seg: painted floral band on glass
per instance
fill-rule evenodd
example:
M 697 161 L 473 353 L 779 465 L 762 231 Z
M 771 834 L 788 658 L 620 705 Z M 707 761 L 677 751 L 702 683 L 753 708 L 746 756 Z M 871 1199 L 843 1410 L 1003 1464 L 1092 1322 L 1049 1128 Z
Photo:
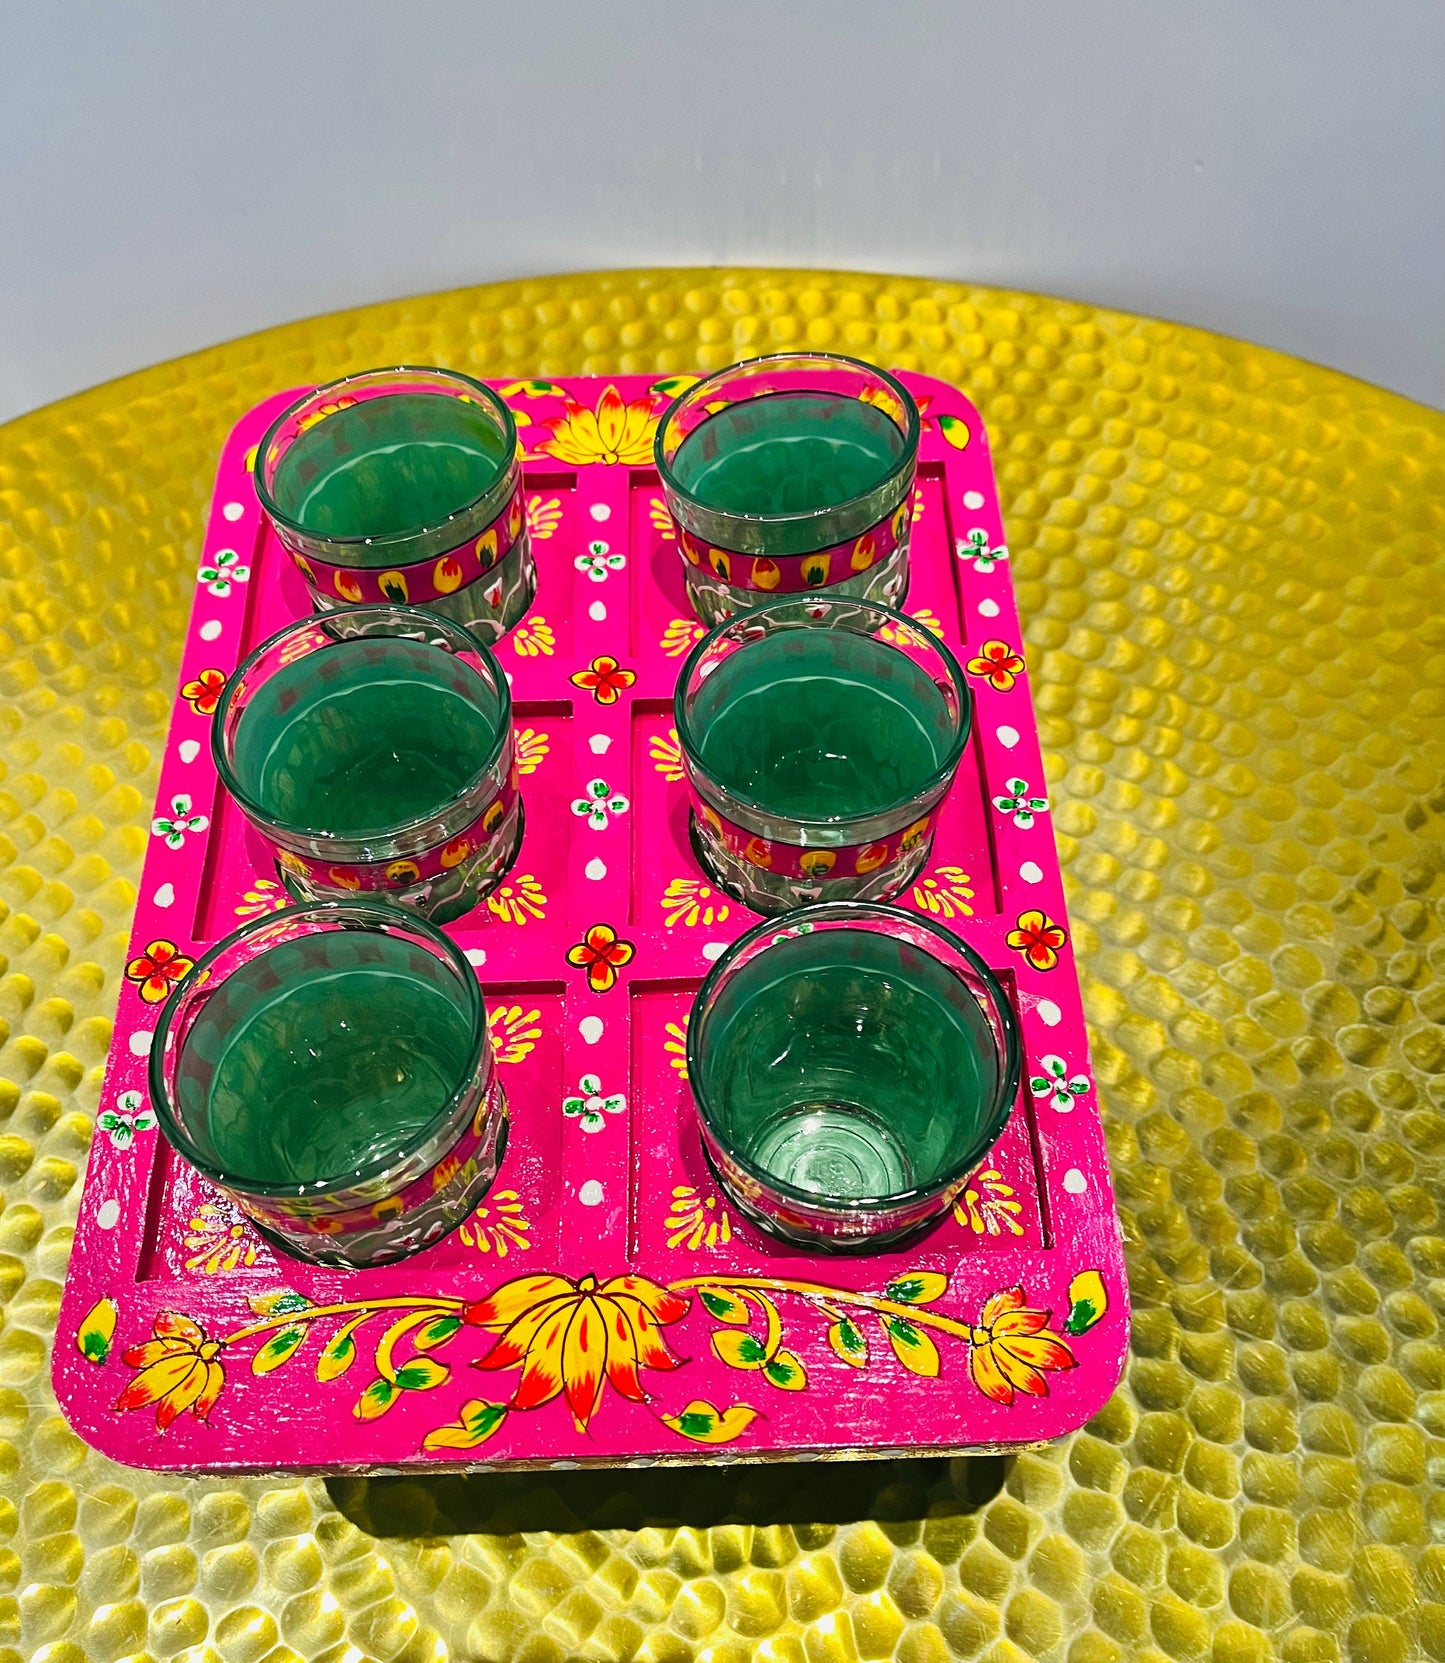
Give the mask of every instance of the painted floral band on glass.
M 817 901 L 891 898 L 914 880 L 929 855 L 938 807 L 950 788 L 970 732 L 973 699 L 953 654 L 933 634 L 898 611 L 832 595 L 775 599 L 718 626 L 694 648 L 679 677 L 674 704 L 677 731 L 693 802 L 692 837 L 698 860 L 717 885 L 760 913 L 775 913 Z
M 802 908 L 783 923 L 760 923 L 721 957 L 698 993 L 687 1029 L 687 1072 L 708 1157 L 734 1204 L 761 1229 L 817 1249 L 883 1252 L 945 1217 L 979 1161 L 1001 1135 L 1018 1093 L 1022 1046 L 1004 989 L 981 958 L 950 932 L 913 914 L 874 904 L 844 903 Z
M 818 590 L 889 603 L 901 602 L 908 584 L 909 501 L 915 476 L 920 425 L 917 408 L 907 390 L 887 373 L 844 356 L 801 352 L 745 361 L 698 382 L 674 402 L 658 427 L 655 454 L 668 508 L 678 527 L 689 598 L 698 617 L 711 625 L 756 603 L 760 594 Z
M 491 577 L 492 584 L 501 585 L 501 575 L 492 576 L 526 532 L 523 494 L 520 480 L 500 518 L 479 536 L 438 557 L 383 570 L 353 565 L 338 565 L 292 550 L 292 560 L 313 592 L 324 594 L 341 604 L 416 604 L 434 607 L 461 590 Z M 500 586 L 492 600 L 500 604 Z
M 387 1262 L 432 1243 L 467 1218 L 496 1176 L 505 1146 L 506 1108 L 476 976 L 456 946 L 424 921 L 359 900 L 299 908 L 251 921 L 207 953 L 185 977 L 162 1016 L 150 1057 L 150 1095 L 165 1135 L 183 1157 L 232 1197 L 274 1243 L 299 1258 L 359 1268 Z
M 482 383 L 453 371 L 407 367 L 367 372 L 327 384 L 299 400 L 280 415 L 259 446 L 254 475 L 260 503 L 321 611 L 380 602 L 425 604 L 487 638 L 497 639 L 523 617 L 535 591 L 535 571 L 526 524 L 515 422 L 503 399 Z
M 892 560 L 901 548 L 906 552 L 910 505 L 905 501 L 887 520 L 858 537 L 815 552 L 797 555 L 749 555 L 711 546 L 684 529 L 679 532 L 679 541 L 685 560 L 692 566 L 710 573 L 734 589 L 750 590 L 763 597 L 773 593 L 785 594 L 825 588 L 859 577 Z
M 213 754 L 223 782 L 270 850 L 289 889 L 306 900 L 364 892 L 415 908 L 439 920 L 457 917 L 489 892 L 512 864 L 522 835 L 522 811 L 514 763 L 510 696 L 505 676 L 486 647 L 461 626 L 419 609 L 378 606 L 292 624 L 266 641 L 235 671 L 221 696 L 212 727 Z

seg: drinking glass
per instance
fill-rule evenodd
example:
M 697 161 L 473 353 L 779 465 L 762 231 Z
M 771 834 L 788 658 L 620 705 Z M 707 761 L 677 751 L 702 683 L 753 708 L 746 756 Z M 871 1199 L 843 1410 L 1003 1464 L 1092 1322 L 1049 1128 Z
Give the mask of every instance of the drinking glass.
M 675 720 L 693 801 L 693 851 L 716 885 L 766 915 L 816 901 L 891 898 L 912 882 L 930 855 L 936 809 L 950 788 L 970 732 L 973 699 L 957 660 L 937 637 L 901 613 L 870 602 L 824 594 L 774 600 L 720 624 L 698 643 L 683 666 L 674 695 Z
M 434 368 L 402 367 L 370 371 L 336 380 L 299 399 L 277 418 L 258 448 L 254 477 L 261 505 L 304 580 L 318 612 L 378 602 L 423 604 L 489 640 L 496 640 L 524 616 L 535 593 L 536 577 L 527 528 L 515 422 L 503 399 L 484 384 L 460 373 Z
M 182 980 L 161 1016 L 149 1063 L 151 1100 L 165 1135 L 182 1157 L 229 1194 L 274 1244 L 298 1257 L 324 1264 L 362 1267 L 394 1260 L 433 1242 L 467 1218 L 497 1173 L 505 1145 L 506 1110 L 476 975 L 448 938 L 416 916 L 368 900 L 307 906 L 251 920 L 204 955 Z
M 422 609 L 377 605 L 292 623 L 263 643 L 237 668 L 222 692 L 212 726 L 212 750 L 221 780 L 272 852 L 289 891 L 303 899 L 327 899 L 362 892 L 415 908 L 442 922 L 460 916 L 496 885 L 515 857 L 524 825 L 514 769 L 510 695 L 506 679 L 488 648 L 463 627 Z
M 823 1250 L 883 1251 L 894 1247 L 944 1216 L 975 1166 L 1002 1133 L 1017 1095 L 1022 1054 L 1015 1018 L 1004 990 L 983 960 L 954 934 L 912 913 L 876 904 L 849 902 L 803 908 L 780 925 L 764 921 L 742 937 L 719 959 L 697 994 L 688 1026 L 687 1066 L 706 1152 L 726 1192 L 744 1215 L 774 1235 Z
M 693 385 L 671 405 L 657 428 L 655 455 L 668 507 L 677 524 L 689 599 L 697 616 L 710 626 L 773 595 L 813 590 L 900 605 L 907 591 L 911 504 L 920 429 L 917 407 L 908 391 L 890 374 L 850 358 L 826 353 L 791 353 L 753 359 L 726 368 Z

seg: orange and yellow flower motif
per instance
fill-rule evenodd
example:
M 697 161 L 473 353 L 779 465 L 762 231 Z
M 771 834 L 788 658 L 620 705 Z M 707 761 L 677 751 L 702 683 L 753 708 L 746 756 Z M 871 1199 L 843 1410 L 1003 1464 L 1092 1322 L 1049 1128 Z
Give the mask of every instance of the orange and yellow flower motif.
M 640 1403 L 648 1399 L 639 1374 L 641 1367 L 670 1372 L 681 1366 L 663 1339 L 661 1329 L 684 1318 L 691 1302 L 644 1278 L 625 1274 L 599 1285 L 593 1275 L 574 1282 L 554 1274 L 517 1278 L 464 1311 L 465 1322 L 499 1334 L 496 1344 L 477 1366 L 487 1372 L 521 1367 L 522 1376 L 510 1402 L 513 1409 L 534 1409 L 563 1394 L 579 1431 L 585 1430 L 600 1400 L 605 1381 L 625 1400 Z
M 984 1306 L 970 1337 L 970 1371 L 974 1382 L 985 1395 L 1004 1405 L 1013 1404 L 1017 1392 L 1042 1398 L 1050 1393 L 1045 1371 L 1063 1371 L 1077 1366 L 1072 1351 L 1060 1336 L 1047 1329 L 1050 1312 L 1026 1307 L 1024 1288 L 1017 1286 L 994 1295 Z
M 631 961 L 635 953 L 634 943 L 619 938 L 611 925 L 599 924 L 589 929 L 582 941 L 567 949 L 566 960 L 572 966 L 586 969 L 589 987 L 595 992 L 604 993 L 610 990 L 617 982 L 617 970 Z
M 1016 927 L 1008 932 L 1006 940 L 1008 946 L 1022 954 L 1028 964 L 1040 971 L 1049 971 L 1057 965 L 1060 951 L 1067 942 L 1067 931 L 1041 910 L 1031 909 L 1018 915 Z
M 542 920 L 545 916 L 548 898 L 534 875 L 525 872 L 509 882 L 502 884 L 487 897 L 487 908 L 496 917 L 508 923 L 523 927 L 529 920 Z
M 997 691 L 1005 692 L 1012 688 L 1018 676 L 1025 668 L 1024 660 L 1009 644 L 1001 640 L 993 639 L 984 642 L 978 655 L 968 661 L 967 669 L 971 674 L 982 677 Z
M 565 414 L 541 422 L 546 437 L 537 442 L 534 456 L 549 456 L 574 467 L 597 463 L 645 466 L 652 462 L 652 448 L 658 417 L 652 396 L 625 403 L 613 385 L 606 386 L 594 413 L 564 395 Z
M 439 594 L 450 594 L 460 587 L 465 573 L 459 562 L 450 556 L 444 556 L 435 563 L 432 576 L 433 585 Z
M 164 1433 L 178 1416 L 190 1410 L 198 1421 L 206 1420 L 224 1384 L 223 1366 L 214 1360 L 222 1346 L 208 1338 L 201 1326 L 180 1313 L 163 1311 L 154 1319 L 152 1340 L 124 1351 L 124 1362 L 137 1373 L 115 1402 L 117 1412 L 155 1405 L 157 1429 Z
M 496 1059 L 499 1064 L 514 1064 L 522 1061 L 532 1052 L 541 1036 L 540 1012 L 537 1008 L 526 1009 L 521 1005 L 496 1006 L 488 1013 L 488 1026 Z
M 452 841 L 444 846 L 439 858 L 440 864 L 443 870 L 451 870 L 466 860 L 473 850 L 473 845 L 470 839 L 463 837 Z
M 592 660 L 588 669 L 573 673 L 569 678 L 572 684 L 591 693 L 597 703 L 607 706 L 616 703 L 622 691 L 634 685 L 637 676 L 634 671 L 620 667 L 617 659 L 610 655 L 599 655 Z
M 193 966 L 194 960 L 180 953 L 175 943 L 161 938 L 148 943 L 141 955 L 127 963 L 125 974 L 128 981 L 138 984 L 142 1001 L 154 1004 L 164 1002 L 174 986 Z
M 512 635 L 513 647 L 518 656 L 526 657 L 541 656 L 552 656 L 555 649 L 555 634 L 542 615 L 536 614 L 517 626 Z
M 555 533 L 562 517 L 562 507 L 560 499 L 556 496 L 544 499 L 530 496 L 527 500 L 526 511 L 527 527 L 532 538 L 540 541 L 550 539 Z
M 683 656 L 706 632 L 705 627 L 693 619 L 673 618 L 667 624 L 659 642 L 660 649 L 666 656 L 673 657 Z
M 216 710 L 227 679 L 225 672 L 218 668 L 208 668 L 202 670 L 196 678 L 184 684 L 181 690 L 182 696 L 196 713 L 203 716 L 212 716 Z

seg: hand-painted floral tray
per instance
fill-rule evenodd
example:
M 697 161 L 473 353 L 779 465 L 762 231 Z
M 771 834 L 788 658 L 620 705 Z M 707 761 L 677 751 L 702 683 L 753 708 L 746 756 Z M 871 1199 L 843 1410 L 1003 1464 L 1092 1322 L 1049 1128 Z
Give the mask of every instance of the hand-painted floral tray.
M 224 678 L 253 644 L 308 607 L 299 580 L 261 518 L 249 472 L 263 430 L 294 393 L 279 394 L 241 419 L 223 451 L 57 1343 L 55 1389 L 86 1440 L 124 1463 L 170 1469 L 326 1470 L 608 1464 L 999 1449 L 1041 1442 L 1077 1427 L 1107 1399 L 1120 1374 L 1129 1328 L 1124 1268 L 989 454 L 979 415 L 947 384 L 905 374 L 924 414 L 907 609 L 959 651 L 978 701 L 973 736 L 923 877 L 900 899 L 962 934 L 993 965 L 1016 1004 L 1026 1048 L 1024 1080 L 1012 1122 L 942 1225 L 902 1254 L 850 1259 L 813 1255 L 772 1242 L 732 1213 L 704 1164 L 685 1078 L 685 1029 L 691 1000 L 710 964 L 755 916 L 704 882 L 687 845 L 685 786 L 669 701 L 682 657 L 702 632 L 686 608 L 678 550 L 651 461 L 654 427 L 680 379 L 502 383 L 527 449 L 528 520 L 541 574 L 534 609 L 498 648 L 513 687 L 527 831 L 517 865 L 482 908 L 450 929 L 481 977 L 511 1109 L 512 1135 L 498 1184 L 457 1233 L 407 1262 L 364 1273 L 315 1268 L 280 1257 L 161 1140 L 146 1098 L 146 1059 L 161 1002 L 192 959 L 243 919 L 287 903 L 211 766 L 208 725 Z

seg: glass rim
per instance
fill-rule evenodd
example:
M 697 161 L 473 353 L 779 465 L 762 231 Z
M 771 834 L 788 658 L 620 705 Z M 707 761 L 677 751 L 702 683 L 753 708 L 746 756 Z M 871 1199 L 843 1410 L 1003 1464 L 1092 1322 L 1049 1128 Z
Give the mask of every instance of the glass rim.
M 469 515 L 488 500 L 514 469 L 518 439 L 515 419 L 508 405 L 495 390 L 466 373 L 438 366 L 402 364 L 354 372 L 319 385 L 287 405 L 269 425 L 258 446 L 251 477 L 265 517 L 299 537 L 338 548 L 392 548 L 431 536 Z M 265 478 L 264 461 L 276 435 L 284 423 L 314 401 L 342 392 L 345 388 L 377 378 L 410 374 L 435 377 L 459 382 L 501 416 L 506 458 L 486 488 L 439 520 L 383 535 L 343 536 L 317 531 L 279 507 Z
M 691 674 L 711 643 L 731 628 L 787 607 L 816 606 L 820 601 L 879 614 L 920 634 L 928 645 L 940 653 L 958 698 L 955 736 L 947 754 L 923 783 L 888 805 L 859 815 L 813 819 L 781 812 L 765 805 L 743 791 L 719 786 L 726 796 L 756 815 L 797 826 L 836 829 L 865 824 L 897 812 L 946 783 L 958 768 L 972 733 L 975 699 L 959 662 L 946 641 L 897 608 L 856 597 L 828 597 L 819 590 L 774 599 L 721 620 L 696 643 L 683 664 L 674 689 L 673 712 L 679 743 L 690 765 L 711 782 L 713 777 L 690 730 L 684 706 Z M 815 620 L 798 624 L 798 628 L 841 629 L 845 626 Z M 894 643 L 882 641 L 881 645 L 902 652 Z M 879 639 L 870 631 L 870 639 Z
M 759 922 L 732 943 L 716 961 L 694 996 L 687 1026 L 686 1055 L 688 1081 L 698 1114 L 709 1135 L 726 1151 L 727 1159 L 770 1192 L 808 1208 L 837 1216 L 892 1210 L 939 1195 L 964 1177 L 1002 1134 L 1014 1109 L 1022 1074 L 1023 1050 L 1018 1021 L 999 977 L 977 951 L 950 930 L 916 913 L 882 902 L 851 900 L 811 904 Z M 696 1018 L 728 971 L 750 946 L 765 936 L 797 938 L 796 924 L 825 917 L 830 921 L 903 922 L 923 930 L 963 957 L 984 985 L 1002 1028 L 1001 1071 L 994 1103 L 976 1138 L 966 1145 L 966 1153 L 932 1181 L 880 1196 L 831 1198 L 799 1188 L 775 1176 L 733 1147 L 732 1140 L 719 1130 L 704 1084 L 700 1066 L 699 1038 L 707 1022 Z
M 892 487 L 901 477 L 915 469 L 922 423 L 913 395 L 889 371 L 860 359 L 837 353 L 800 351 L 770 354 L 739 360 L 707 375 L 677 396 L 660 417 L 654 437 L 654 459 L 662 485 L 690 509 L 705 516 L 761 530 L 800 526 L 834 517 L 842 518 Z M 795 363 L 847 368 L 881 378 L 899 399 L 906 417 L 903 450 L 892 466 L 868 487 L 841 501 L 823 508 L 788 513 L 762 514 L 741 513 L 716 508 L 695 495 L 678 481 L 664 453 L 664 437 L 674 414 L 723 378 L 767 364 Z
M 154 1032 L 148 1066 L 149 1096 L 165 1135 L 177 1151 L 206 1178 L 242 1195 L 267 1199 L 315 1199 L 350 1190 L 399 1171 L 425 1141 L 442 1129 L 454 1116 L 476 1080 L 489 1038 L 485 1006 L 477 978 L 461 949 L 444 932 L 419 915 L 382 901 L 335 900 L 290 907 L 248 920 L 210 948 L 181 979 L 164 1006 Z M 181 1122 L 165 1083 L 165 1064 L 177 1014 L 185 996 L 206 977 L 220 956 L 251 937 L 289 921 L 342 919 L 355 914 L 368 915 L 370 925 L 397 925 L 441 947 L 440 956 L 456 971 L 473 1031 L 472 1051 L 461 1076 L 436 1114 L 409 1141 L 405 1150 L 376 1160 L 341 1179 L 303 1183 L 279 1183 L 239 1178 L 218 1168 L 201 1153 Z
M 256 646 L 229 675 L 211 719 L 211 757 L 224 788 L 252 822 L 287 836 L 305 838 L 326 844 L 333 853 L 327 858 L 342 859 L 335 851 L 358 852 L 392 839 L 461 805 L 499 761 L 512 732 L 512 704 L 510 684 L 489 646 L 464 624 L 424 607 L 377 603 L 347 607 L 344 611 L 294 619 Z M 368 617 L 415 614 L 461 634 L 493 674 L 500 701 L 497 732 L 486 758 L 465 785 L 427 814 L 359 836 L 346 836 L 321 829 L 287 824 L 265 809 L 240 782 L 225 749 L 225 718 L 249 668 L 294 631 L 324 629 L 344 618 L 348 622 Z M 337 636 L 337 644 L 350 640 L 413 639 L 400 634 L 388 636 Z M 237 726 L 246 718 L 242 711 Z

